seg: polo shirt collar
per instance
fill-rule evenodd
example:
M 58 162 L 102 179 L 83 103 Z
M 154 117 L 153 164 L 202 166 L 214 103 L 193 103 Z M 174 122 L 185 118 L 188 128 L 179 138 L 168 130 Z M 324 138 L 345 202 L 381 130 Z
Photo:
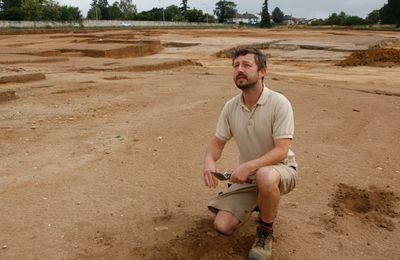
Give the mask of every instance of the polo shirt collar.
M 263 90 L 260 97 L 259 98 L 256 104 L 257 105 L 262 105 L 266 104 L 269 92 L 269 90 L 264 84 L 263 89 Z M 241 95 L 240 98 L 240 104 L 242 107 L 247 109 L 247 108 L 243 101 L 243 95 Z
M 266 104 L 269 92 L 269 90 L 264 84 L 262 93 L 261 95 L 257 102 L 257 105 L 262 105 Z

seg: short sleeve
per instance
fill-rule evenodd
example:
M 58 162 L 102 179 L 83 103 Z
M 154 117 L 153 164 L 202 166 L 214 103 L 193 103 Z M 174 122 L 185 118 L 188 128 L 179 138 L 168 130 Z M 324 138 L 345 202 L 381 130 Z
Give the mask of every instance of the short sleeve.
M 281 96 L 281 97 L 277 103 L 275 109 L 273 125 L 273 135 L 272 135 L 274 140 L 279 139 L 293 139 L 294 131 L 294 119 L 293 110 L 291 105 L 289 101 L 283 96 Z
M 232 136 L 229 120 L 228 113 L 229 108 L 227 103 L 224 107 L 220 114 L 217 124 L 215 136 L 220 139 L 224 141 L 228 141 Z

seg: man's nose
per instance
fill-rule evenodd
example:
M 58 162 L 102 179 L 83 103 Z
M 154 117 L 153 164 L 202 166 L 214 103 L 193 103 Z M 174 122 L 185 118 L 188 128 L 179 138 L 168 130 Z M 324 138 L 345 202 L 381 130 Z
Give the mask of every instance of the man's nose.
M 239 64 L 236 68 L 236 71 L 241 72 L 242 72 L 244 68 L 243 65 Z

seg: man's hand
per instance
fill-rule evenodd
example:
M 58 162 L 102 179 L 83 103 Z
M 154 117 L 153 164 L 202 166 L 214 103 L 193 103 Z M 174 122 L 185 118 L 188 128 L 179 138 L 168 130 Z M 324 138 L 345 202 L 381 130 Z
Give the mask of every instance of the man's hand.
M 207 162 L 204 167 L 203 174 L 204 182 L 207 187 L 212 188 L 216 188 L 218 185 L 218 181 L 214 176 L 212 173 L 213 172 L 217 172 L 219 171 L 215 162 Z
M 230 181 L 233 183 L 238 183 L 240 184 L 247 183 L 251 182 L 249 178 L 252 172 L 251 168 L 249 167 L 247 163 L 242 163 L 244 164 L 239 165 L 233 172 L 231 176 Z

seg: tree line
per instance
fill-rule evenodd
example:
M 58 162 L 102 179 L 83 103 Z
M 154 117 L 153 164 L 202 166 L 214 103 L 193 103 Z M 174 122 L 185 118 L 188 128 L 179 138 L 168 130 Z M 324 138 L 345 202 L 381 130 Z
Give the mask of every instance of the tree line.
M 208 14 L 199 9 L 188 7 L 188 0 L 182 0 L 179 6 L 175 5 L 171 5 L 164 8 L 156 8 L 146 11 L 138 12 L 135 4 L 130 0 L 119 0 L 110 5 L 107 0 L 92 0 L 91 7 L 86 16 L 87 19 L 106 20 L 136 20 L 159 21 L 176 21 L 199 22 L 214 22 L 225 23 L 230 21 L 238 15 L 237 7 L 234 1 L 221 0 L 217 2 L 213 11 L 213 15 Z M 75 21 L 83 19 L 81 12 L 78 7 L 60 5 L 57 1 L 51 0 L 0 0 L 0 20 L 40 20 L 63 21 Z M 333 12 L 327 19 L 318 19 L 312 22 L 312 25 L 342 25 L 346 26 L 351 25 L 374 24 L 380 23 L 385 24 L 396 24 L 400 25 L 400 0 L 388 0 L 388 3 L 384 5 L 381 9 L 373 10 L 365 19 L 357 16 L 352 16 L 342 12 L 338 14 Z M 261 9 L 261 16 L 260 27 L 271 27 L 272 23 L 277 24 L 281 24 L 287 16 L 277 6 L 270 15 L 268 8 L 268 0 L 264 0 Z
M 65 5 L 61 5 L 57 2 L 52 0 L 0 0 L 0 20 L 31 20 L 35 21 L 39 20 L 62 21 L 74 21 L 81 20 L 82 18 L 81 12 L 78 7 L 67 6 Z
M 152 8 L 151 10 L 139 12 L 138 14 L 136 6 L 131 0 L 122 0 L 114 2 L 110 7 L 107 0 L 92 0 L 91 8 L 88 12 L 87 19 L 106 20 L 134 20 L 157 21 L 177 21 L 200 22 L 214 22 L 214 17 L 203 13 L 203 11 L 195 8 L 191 9 L 188 6 L 188 0 L 182 0 L 179 7 L 176 5 L 171 5 L 165 8 Z
M 400 25 L 400 0 L 388 0 L 388 3 L 383 6 L 382 8 L 374 10 L 369 13 L 365 19 L 357 16 L 353 16 L 349 15 L 344 12 L 338 13 L 333 13 L 326 19 L 319 19 L 312 22 L 312 25 L 339 25 L 343 26 L 356 25 L 384 24 L 395 24 Z

